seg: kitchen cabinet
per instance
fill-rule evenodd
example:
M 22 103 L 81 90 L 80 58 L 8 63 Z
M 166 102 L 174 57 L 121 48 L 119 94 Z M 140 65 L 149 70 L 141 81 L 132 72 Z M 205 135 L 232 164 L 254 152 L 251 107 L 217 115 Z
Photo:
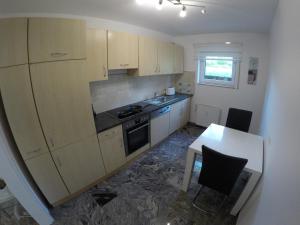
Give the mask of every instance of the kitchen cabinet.
M 190 98 L 183 100 L 174 104 L 171 106 L 170 119 L 170 125 L 169 134 L 173 133 L 174 132 L 185 125 L 186 125 L 189 119 L 190 111 Z
M 174 132 L 180 128 L 182 124 L 182 103 L 181 101 L 176 103 L 171 106 L 170 117 L 170 125 L 169 134 L 173 133 Z
M 76 19 L 47 18 L 46 18 L 29 18 L 28 31 L 28 39 L 29 59 L 30 63 L 44 62 L 53 61 L 63 60 L 78 59 L 82 59 L 86 58 L 86 25 L 85 21 Z
M 52 204 L 68 196 L 69 193 L 60 176 L 51 157 L 50 153 L 46 153 L 39 156 L 29 160 L 26 160 L 25 163 L 31 174 L 35 182 L 48 201 Z
M 28 65 L 24 65 L 14 66 L 0 69 L 0 86 L 1 94 L 7 118 L 17 146 L 22 156 L 25 160 L 39 155 L 48 151 L 46 142 L 44 138 L 37 114 L 32 91 Z
M 139 39 L 139 69 L 138 74 L 134 74 L 140 76 L 154 75 L 158 74 L 158 51 L 157 40 L 153 38 L 140 36 Z
M 178 74 L 182 74 L 184 70 L 184 49 L 183 47 L 176 44 L 173 44 L 173 73 Z
M 0 67 L 5 67 L 15 65 L 19 65 L 28 63 L 27 50 L 27 18 L 12 18 L 8 19 L 0 19 L 0 50 L 1 48 L 0 55 Z
M 30 65 L 33 90 L 37 108 L 43 130 L 50 150 L 54 150 L 78 141 L 89 136 L 96 133 L 93 115 L 92 112 L 89 88 L 85 72 L 85 60 L 76 60 L 72 61 L 61 61 L 35 64 Z
M 162 74 L 160 75 L 167 74 L 172 74 L 173 70 L 173 44 L 169 42 L 159 41 L 157 42 L 158 52 L 158 74 Z
M 181 60 L 179 56 L 174 59 L 174 44 L 170 42 L 162 41 L 149 37 L 139 36 L 139 70 L 131 74 L 140 76 L 157 75 L 165 75 L 174 73 L 174 63 L 179 63 L 178 68 L 184 62 L 178 62 Z
M 88 28 L 90 29 L 87 29 L 87 73 L 88 81 L 106 80 L 108 79 L 107 62 L 107 35 L 106 30 L 96 29 L 92 28 Z
M 116 127 L 100 133 L 98 136 L 100 145 L 100 148 L 102 152 L 104 163 L 107 173 L 110 173 L 115 170 L 122 166 L 126 161 L 125 150 L 124 146 L 123 135 L 122 127 L 121 125 Z
M 181 107 L 181 127 L 185 126 L 188 123 L 190 114 L 190 98 L 184 100 L 180 103 L 182 104 Z
M 97 137 L 98 136 L 94 135 L 80 141 L 65 147 L 53 152 L 53 157 L 59 171 L 61 175 L 71 194 L 75 193 L 79 191 L 83 188 L 95 182 L 105 175 L 105 171 L 101 154 Z
M 151 147 L 155 146 L 157 144 L 163 140 L 169 135 L 170 123 L 170 112 L 165 112 L 167 113 L 161 112 L 157 112 L 160 114 L 155 117 L 151 119 Z
M 115 69 L 137 69 L 138 67 L 138 37 L 137 35 L 124 32 L 120 32 L 108 31 L 108 69 L 112 70 Z

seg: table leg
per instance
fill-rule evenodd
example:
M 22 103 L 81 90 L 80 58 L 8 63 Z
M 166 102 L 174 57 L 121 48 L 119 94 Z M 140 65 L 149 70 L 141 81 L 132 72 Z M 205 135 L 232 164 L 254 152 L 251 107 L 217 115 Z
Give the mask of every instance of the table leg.
M 258 172 L 251 171 L 251 175 L 244 189 L 239 197 L 237 201 L 232 209 L 230 214 L 236 216 L 241 209 L 244 205 L 248 199 L 250 195 L 254 189 L 259 180 L 261 176 L 261 173 L 256 173 Z
M 195 152 L 189 149 L 187 154 L 186 165 L 184 176 L 182 187 L 182 191 L 187 192 L 191 179 L 194 166 L 195 160 Z

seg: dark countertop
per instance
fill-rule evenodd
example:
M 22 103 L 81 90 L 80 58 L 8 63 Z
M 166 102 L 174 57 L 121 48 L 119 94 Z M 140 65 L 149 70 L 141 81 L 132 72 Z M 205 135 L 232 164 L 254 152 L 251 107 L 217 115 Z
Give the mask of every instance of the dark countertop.
M 117 114 L 117 112 L 121 111 L 127 107 L 130 106 L 128 105 L 114 109 L 104 112 L 100 113 L 95 116 L 95 124 L 97 133 L 99 133 L 119 125 L 125 122 L 133 119 L 138 116 L 149 114 L 155 111 L 168 105 L 171 105 L 188 98 L 193 97 L 191 96 L 193 95 L 176 93 L 173 97 L 174 101 L 159 106 L 153 105 L 148 104 L 143 101 L 131 104 L 129 105 L 142 105 L 144 108 L 143 112 L 139 113 L 127 118 L 122 119 L 118 119 L 115 115 Z

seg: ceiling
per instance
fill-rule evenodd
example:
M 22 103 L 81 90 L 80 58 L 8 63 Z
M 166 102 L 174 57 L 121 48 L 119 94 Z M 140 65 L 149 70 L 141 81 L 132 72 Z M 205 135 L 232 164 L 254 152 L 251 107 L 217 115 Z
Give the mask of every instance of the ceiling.
M 164 2 L 164 8 L 159 12 L 155 7 L 155 3 L 159 0 L 150 0 L 144 5 L 138 5 L 135 0 L 0 0 L 0 14 L 21 13 L 49 13 L 70 14 L 82 16 L 89 16 L 119 21 L 148 28 L 166 33 L 172 35 L 185 35 L 202 33 L 221 32 L 268 32 L 278 0 L 197 0 L 207 7 L 207 15 L 201 15 L 201 9 L 195 8 L 187 7 L 187 15 L 184 19 L 178 16 L 181 7 Z

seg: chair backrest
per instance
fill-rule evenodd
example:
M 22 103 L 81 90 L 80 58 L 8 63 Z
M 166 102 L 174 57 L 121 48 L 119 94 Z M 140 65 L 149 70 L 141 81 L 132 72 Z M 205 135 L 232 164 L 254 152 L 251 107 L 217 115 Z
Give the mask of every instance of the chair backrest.
M 226 195 L 230 194 L 240 174 L 248 161 L 247 159 L 239 158 L 226 155 L 222 154 L 207 147 L 203 145 L 202 148 L 202 155 L 203 157 L 202 166 L 199 178 L 199 182 L 200 184 L 215 190 L 222 193 Z
M 239 130 L 241 131 L 248 132 L 249 130 L 250 125 L 252 116 L 252 112 L 250 111 L 239 109 L 234 108 L 230 108 L 228 114 L 226 125 L 226 127 L 227 127 Z

